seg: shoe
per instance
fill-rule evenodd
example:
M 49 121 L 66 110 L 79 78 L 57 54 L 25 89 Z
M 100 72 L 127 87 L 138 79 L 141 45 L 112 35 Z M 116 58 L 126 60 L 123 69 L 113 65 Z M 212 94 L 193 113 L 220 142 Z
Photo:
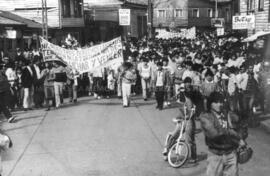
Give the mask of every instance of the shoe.
M 49 107 L 44 111 L 50 111 L 50 107 Z
M 147 98 L 144 98 L 144 101 L 147 101 Z
M 9 118 L 8 121 L 9 123 L 13 123 L 15 119 L 15 117 L 13 116 Z
M 167 107 L 168 105 L 168 103 L 166 102 L 164 102 L 164 106 Z
M 162 109 L 163 111 L 163 107 L 159 107 L 160 112 Z
M 127 105 L 123 105 L 123 108 L 127 108 L 129 106 Z
M 74 102 L 72 103 L 77 103 L 77 99 L 76 99 L 72 101 Z
M 172 104 L 169 102 L 167 102 L 167 105 L 170 106 Z
M 99 100 L 102 98 L 99 96 L 96 98 Z
M 164 161 L 168 161 L 168 156 L 166 155 L 163 156 Z
M 168 149 L 166 148 L 165 147 L 162 153 L 165 157 L 168 153 Z
M 188 163 L 191 164 L 196 164 L 197 162 L 197 160 L 195 159 L 188 159 Z

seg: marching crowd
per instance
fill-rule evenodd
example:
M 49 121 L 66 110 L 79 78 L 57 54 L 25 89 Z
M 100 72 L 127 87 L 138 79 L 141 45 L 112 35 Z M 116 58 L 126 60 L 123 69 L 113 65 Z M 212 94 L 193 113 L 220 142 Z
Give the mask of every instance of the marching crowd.
M 228 101 L 229 108 L 233 111 L 244 112 L 251 117 L 257 106 L 259 106 L 263 112 L 269 109 L 268 91 L 269 81 L 269 76 L 268 62 L 264 62 L 262 54 L 258 52 L 250 52 L 250 47 L 233 37 L 229 37 L 219 38 L 211 33 L 202 33 L 192 40 L 175 38 L 173 39 L 160 39 L 148 40 L 144 38 L 140 40 L 130 39 L 124 43 L 124 57 L 125 62 L 117 69 L 107 68 L 95 70 L 90 73 L 86 73 L 82 75 L 55 59 L 51 59 L 47 62 L 43 62 L 42 54 L 36 50 L 31 51 L 23 51 L 18 49 L 15 59 L 11 59 L 2 53 L 1 62 L 1 77 L 2 81 L 6 78 L 10 85 L 9 89 L 1 83 L 1 92 L 7 91 L 10 94 L 2 94 L 9 97 L 4 98 L 8 109 L 21 108 L 25 110 L 42 107 L 45 103 L 48 111 L 52 105 L 58 108 L 63 102 L 63 90 L 69 94 L 70 102 L 76 102 L 78 89 L 83 90 L 98 99 L 102 97 L 108 98 L 116 93 L 118 97 L 123 97 L 123 106 L 128 107 L 130 103 L 130 94 L 141 94 L 145 101 L 155 93 L 157 102 L 157 108 L 161 110 L 165 107 L 170 106 L 173 99 L 179 103 L 183 102 L 184 80 L 188 77 L 192 79 L 192 84 L 202 95 L 206 99 L 213 91 L 218 91 L 225 95 Z M 7 117 L 11 117 L 10 113 L 5 113 Z M 206 109 L 206 102 L 204 102 L 203 108 Z
M 259 106 L 263 113 L 270 110 L 270 66 L 261 53 L 256 51 L 252 46 L 248 46 L 235 37 L 230 36 L 219 38 L 214 33 L 199 33 L 195 39 L 182 39 L 178 38 L 168 39 L 129 39 L 124 42 L 124 63 L 116 69 L 108 68 L 98 69 L 82 75 L 55 59 L 43 62 L 42 54 L 37 51 L 29 53 L 18 50 L 14 61 L 7 56 L 3 55 L 1 61 L 0 84 L 0 109 L 11 124 L 15 118 L 9 111 L 20 107 L 25 111 L 45 106 L 48 111 L 53 105 L 57 110 L 63 103 L 65 89 L 68 93 L 70 102 L 77 102 L 78 87 L 82 87 L 89 95 L 93 94 L 96 99 L 109 98 L 115 95 L 123 99 L 123 108 L 130 107 L 131 95 L 142 93 L 142 97 L 145 101 L 154 96 L 157 103 L 156 108 L 162 110 L 175 102 L 189 106 L 196 105 L 197 117 L 201 112 L 210 113 L 215 109 L 214 117 L 220 116 L 220 108 L 221 104 L 229 111 L 237 115 L 242 120 L 251 120 Z M 209 115 L 204 114 L 201 119 L 208 145 L 216 156 L 227 155 L 227 149 L 234 150 L 234 146 L 228 146 L 224 148 L 225 144 L 216 143 L 213 136 L 217 137 L 217 133 L 234 136 L 243 145 L 243 141 L 241 137 L 232 131 L 208 130 L 216 127 L 213 121 L 209 120 Z M 190 123 L 191 130 L 187 137 L 191 147 L 192 159 L 196 161 L 196 148 L 194 136 L 194 122 Z M 164 155 L 167 155 L 171 140 L 175 140 L 179 129 L 175 129 L 176 133 L 167 137 Z M 213 167 L 218 167 L 213 161 L 208 175 L 215 175 Z M 219 121 L 223 126 L 222 117 Z M 234 168 L 231 172 L 236 172 Z M 187 103 L 189 99 L 191 103 Z

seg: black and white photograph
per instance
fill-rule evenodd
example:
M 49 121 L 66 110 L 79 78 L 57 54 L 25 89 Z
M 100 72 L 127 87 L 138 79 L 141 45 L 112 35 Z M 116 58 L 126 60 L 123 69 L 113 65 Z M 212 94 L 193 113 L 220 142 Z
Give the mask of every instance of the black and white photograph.
M 270 0 L 0 0 L 0 176 L 270 176 Z

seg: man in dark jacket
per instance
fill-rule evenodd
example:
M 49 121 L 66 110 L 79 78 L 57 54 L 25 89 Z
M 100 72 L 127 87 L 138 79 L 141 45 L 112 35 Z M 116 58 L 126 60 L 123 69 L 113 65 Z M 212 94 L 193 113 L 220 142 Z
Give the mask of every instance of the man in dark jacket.
M 235 126 L 239 119 L 237 115 L 233 114 L 232 112 L 224 113 L 223 108 L 223 101 L 224 99 L 221 93 L 216 92 L 212 92 L 207 101 L 207 112 L 200 115 L 201 125 L 205 135 L 205 142 L 209 149 L 207 171 L 207 176 L 216 176 L 223 175 L 238 176 L 238 167 L 236 151 L 238 147 L 242 147 L 246 145 L 241 134 L 236 131 Z
M 24 110 L 27 110 L 33 108 L 31 107 L 33 102 L 34 88 L 33 84 L 34 74 L 31 68 L 31 64 L 30 66 L 29 64 L 23 68 L 22 75 L 21 80 L 22 78 L 22 86 L 24 90 L 24 97 L 23 104 Z
M 16 117 L 12 116 L 8 108 L 7 109 L 7 104 L 6 104 L 9 94 L 10 89 L 10 85 L 5 74 L 1 69 L 0 71 L 0 112 L 2 111 L 5 116 L 7 119 L 9 123 L 10 123 L 14 122 L 15 118 Z

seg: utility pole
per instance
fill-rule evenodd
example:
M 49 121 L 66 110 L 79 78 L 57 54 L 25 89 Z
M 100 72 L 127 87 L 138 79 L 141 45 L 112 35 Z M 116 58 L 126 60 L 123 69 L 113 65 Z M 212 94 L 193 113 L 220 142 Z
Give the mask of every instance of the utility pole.
M 153 5 L 151 0 L 148 0 L 148 21 L 147 19 L 148 23 L 148 36 L 149 38 L 153 38 Z
M 42 37 L 46 39 L 47 41 L 48 37 L 48 24 L 47 9 L 47 0 L 41 0 L 42 2 Z
M 218 16 L 218 0 L 216 0 L 215 3 L 215 17 L 217 20 Z

